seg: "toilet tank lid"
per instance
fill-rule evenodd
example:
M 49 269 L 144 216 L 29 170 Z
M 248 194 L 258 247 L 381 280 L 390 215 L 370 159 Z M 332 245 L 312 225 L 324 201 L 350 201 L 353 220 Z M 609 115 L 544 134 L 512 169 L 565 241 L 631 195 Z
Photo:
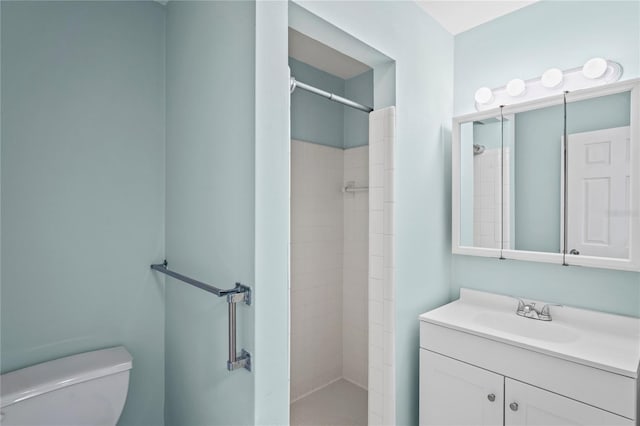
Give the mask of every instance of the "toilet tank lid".
M 132 356 L 123 346 L 115 347 L 78 354 L 42 363 L 7 373 L 0 376 L 0 408 L 52 391 L 79 383 L 129 370 L 132 368 Z

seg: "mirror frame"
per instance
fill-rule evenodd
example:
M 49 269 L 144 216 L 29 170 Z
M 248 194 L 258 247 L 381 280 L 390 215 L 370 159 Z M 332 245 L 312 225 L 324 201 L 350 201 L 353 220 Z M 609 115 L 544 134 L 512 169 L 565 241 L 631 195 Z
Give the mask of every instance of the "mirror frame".
M 630 91 L 630 100 L 631 172 L 631 185 L 630 210 L 637 213 L 631 216 L 629 222 L 630 243 L 628 259 L 610 258 L 559 253 L 551 253 L 509 249 L 486 248 L 460 245 L 460 197 L 461 193 L 460 166 L 460 124 L 467 122 L 481 120 L 502 115 L 506 116 L 531 110 L 560 105 L 564 103 L 564 95 L 557 95 L 538 100 L 503 106 L 502 111 L 498 108 L 460 116 L 452 118 L 452 254 L 456 254 L 550 263 L 632 271 L 640 271 L 640 78 L 624 81 L 591 88 L 578 90 L 566 93 L 567 104 L 578 101 Z M 564 181 L 561 188 L 561 194 L 565 194 L 566 188 Z

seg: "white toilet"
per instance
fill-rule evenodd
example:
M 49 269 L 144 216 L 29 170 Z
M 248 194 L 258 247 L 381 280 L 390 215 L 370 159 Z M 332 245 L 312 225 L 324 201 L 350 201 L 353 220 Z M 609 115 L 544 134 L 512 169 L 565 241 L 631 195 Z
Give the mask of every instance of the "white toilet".
M 19 425 L 47 426 L 52 425 L 78 426 L 82 425 L 101 426 L 112 426 L 116 424 L 121 414 L 127 396 L 132 357 L 124 347 L 120 346 L 75 355 L 39 364 L 4 374 L 0 378 L 0 422 L 2 426 Z

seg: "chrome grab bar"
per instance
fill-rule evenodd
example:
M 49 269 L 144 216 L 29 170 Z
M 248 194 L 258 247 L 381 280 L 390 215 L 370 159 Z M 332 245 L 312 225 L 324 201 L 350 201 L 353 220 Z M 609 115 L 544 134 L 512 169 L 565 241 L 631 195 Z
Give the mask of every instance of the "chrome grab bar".
M 236 303 L 242 302 L 250 306 L 252 301 L 250 287 L 237 283 L 234 288 L 224 290 L 186 276 L 168 269 L 168 264 L 165 259 L 162 264 L 152 264 L 151 269 L 162 273 L 220 297 L 226 297 L 228 305 L 228 314 L 229 328 L 228 332 L 229 352 L 229 358 L 227 362 L 227 370 L 232 371 L 241 368 L 251 371 L 251 354 L 243 348 L 239 356 L 236 351 Z

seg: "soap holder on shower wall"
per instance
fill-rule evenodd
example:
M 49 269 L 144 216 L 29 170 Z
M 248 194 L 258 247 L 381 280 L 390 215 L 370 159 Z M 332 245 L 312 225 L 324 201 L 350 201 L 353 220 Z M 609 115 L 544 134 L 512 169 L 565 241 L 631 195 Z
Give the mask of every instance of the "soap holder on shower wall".
M 364 192 L 369 190 L 368 186 L 357 186 L 355 185 L 355 181 L 348 181 L 344 187 L 342 188 L 342 192 L 345 193 L 349 193 Z

